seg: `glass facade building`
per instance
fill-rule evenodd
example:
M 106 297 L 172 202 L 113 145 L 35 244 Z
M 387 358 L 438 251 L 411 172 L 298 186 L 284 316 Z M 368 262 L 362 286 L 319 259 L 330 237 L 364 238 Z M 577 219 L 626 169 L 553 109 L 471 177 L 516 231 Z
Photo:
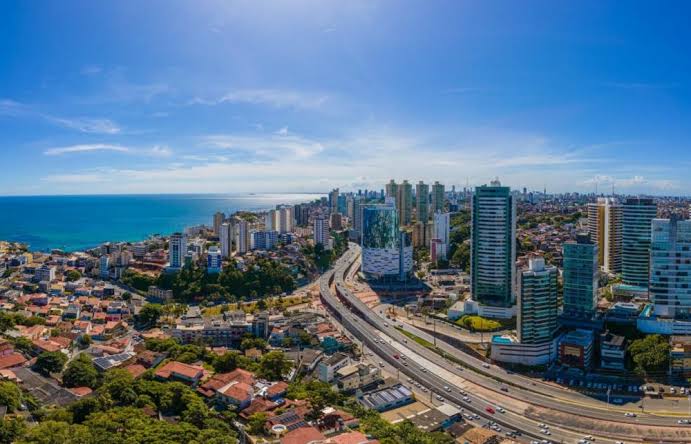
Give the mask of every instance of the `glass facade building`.
M 516 254 L 516 206 L 509 187 L 502 187 L 498 181 L 493 181 L 491 185 L 477 187 L 474 194 L 472 204 L 471 235 L 471 285 L 472 297 L 481 304 L 490 306 L 503 307 L 509 307 L 513 305 L 514 297 L 514 281 Z
M 413 249 L 410 237 L 399 229 L 398 214 L 395 206 L 387 205 L 369 205 L 362 208 L 362 270 L 366 277 L 374 279 L 395 280 L 404 280 L 412 273 L 413 259 Z
M 683 320 L 691 319 L 691 221 L 673 219 L 653 219 L 652 224 L 651 253 L 651 268 L 649 287 L 650 298 L 654 304 L 654 313 L 658 316 Z
M 520 276 L 517 327 L 518 339 L 521 344 L 540 344 L 550 342 L 557 328 L 558 294 L 557 283 L 558 270 L 553 266 L 545 266 L 543 257 L 535 257 L 530 259 L 529 268 L 523 271 Z
M 590 240 L 587 235 L 579 235 L 576 242 L 566 242 L 563 246 L 563 312 L 567 317 L 588 319 L 592 318 L 595 312 L 597 303 L 598 277 L 598 246 Z
M 650 267 L 650 245 L 652 220 L 657 216 L 657 206 L 653 199 L 645 198 L 629 198 L 623 203 L 622 226 L 622 281 L 626 284 L 644 288 L 648 288 Z

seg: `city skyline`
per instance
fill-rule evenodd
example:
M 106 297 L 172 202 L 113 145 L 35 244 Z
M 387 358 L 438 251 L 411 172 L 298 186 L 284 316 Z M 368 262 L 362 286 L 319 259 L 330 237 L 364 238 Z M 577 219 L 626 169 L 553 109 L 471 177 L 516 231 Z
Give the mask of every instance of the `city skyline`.
M 401 8 L 389 1 L 340 4 L 302 1 L 273 3 L 269 8 L 249 2 L 182 2 L 171 8 L 156 0 L 137 7 L 114 3 L 93 7 L 78 1 L 65 4 L 8 3 L 0 7 L 3 58 L 0 62 L 0 143 L 5 169 L 0 181 L 0 195 L 267 192 L 323 192 L 333 189 L 381 188 L 390 178 L 475 186 L 499 176 L 510 187 L 554 191 L 605 192 L 659 195 L 690 195 L 691 183 L 684 173 L 689 162 L 691 104 L 687 82 L 691 64 L 685 49 L 683 3 L 663 11 L 586 1 L 577 8 L 534 1 L 533 5 L 442 2 Z

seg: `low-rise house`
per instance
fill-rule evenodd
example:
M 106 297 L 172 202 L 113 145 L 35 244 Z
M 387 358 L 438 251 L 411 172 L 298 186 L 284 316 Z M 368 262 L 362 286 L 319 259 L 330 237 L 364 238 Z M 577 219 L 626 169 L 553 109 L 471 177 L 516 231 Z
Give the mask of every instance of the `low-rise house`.
M 175 380 L 183 382 L 190 385 L 195 386 L 201 381 L 204 376 L 205 372 L 204 368 L 200 366 L 192 365 L 175 361 L 171 361 L 155 371 L 155 377 L 160 380 Z
M 216 401 L 226 406 L 234 406 L 238 410 L 242 410 L 250 405 L 252 400 L 253 390 L 252 386 L 239 381 L 231 381 L 216 391 Z
M 288 388 L 288 384 L 284 381 L 280 381 L 272 385 L 267 388 L 264 394 L 265 398 L 272 400 L 276 400 L 285 396 Z
M 625 370 L 626 344 L 626 339 L 622 336 L 614 335 L 608 331 L 600 335 L 600 364 L 602 369 L 617 370 L 621 371 Z
M 322 442 L 326 438 L 316 427 L 307 426 L 291 430 L 282 437 L 280 441 L 281 444 L 302 444 Z
M 377 384 L 381 379 L 381 373 L 380 368 L 362 363 L 359 363 L 340 368 L 336 373 L 336 378 L 338 389 L 345 392 L 352 392 L 359 389 L 365 389 Z
M 295 408 L 291 408 L 279 415 L 268 418 L 265 424 L 265 430 L 270 431 L 274 426 L 279 425 L 285 426 L 286 430 L 291 431 L 299 428 L 308 426 L 307 420 L 305 418 L 305 414 L 308 412 L 307 407 L 297 407 Z

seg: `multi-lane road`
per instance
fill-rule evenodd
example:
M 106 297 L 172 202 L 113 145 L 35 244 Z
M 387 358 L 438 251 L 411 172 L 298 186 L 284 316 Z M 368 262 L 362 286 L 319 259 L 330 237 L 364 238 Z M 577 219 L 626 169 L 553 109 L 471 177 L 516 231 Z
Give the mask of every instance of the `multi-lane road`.
M 501 425 L 504 430 L 519 430 L 530 440 L 536 439 L 557 442 L 578 442 L 586 434 L 581 430 L 588 430 L 587 434 L 600 435 L 597 442 L 639 441 L 643 438 L 675 442 L 690 442 L 691 430 L 676 426 L 676 419 L 642 416 L 631 418 L 624 416 L 623 411 L 596 409 L 573 402 L 565 402 L 549 393 L 545 385 L 531 386 L 528 379 L 517 375 L 508 374 L 498 367 L 490 366 L 472 357 L 458 352 L 457 357 L 462 356 L 465 369 L 445 360 L 434 352 L 402 335 L 393 323 L 379 316 L 352 294 L 345 284 L 344 276 L 358 266 L 359 248 L 351 243 L 351 248 L 339 259 L 334 268 L 323 276 L 320 282 L 320 290 L 322 301 L 348 332 L 359 340 L 383 361 L 387 362 L 409 378 L 413 384 L 419 383 L 435 393 L 473 413 L 492 420 Z M 597 429 L 585 428 L 579 418 L 589 417 L 600 425 L 610 422 L 614 425 Z M 528 419 L 523 408 L 511 408 L 517 404 L 531 405 L 533 419 Z M 506 413 L 499 413 L 498 405 L 501 401 Z M 498 413 L 490 414 L 486 412 L 486 407 L 491 407 Z M 549 436 L 545 432 L 543 423 L 549 425 Z M 554 414 L 540 416 L 540 411 Z

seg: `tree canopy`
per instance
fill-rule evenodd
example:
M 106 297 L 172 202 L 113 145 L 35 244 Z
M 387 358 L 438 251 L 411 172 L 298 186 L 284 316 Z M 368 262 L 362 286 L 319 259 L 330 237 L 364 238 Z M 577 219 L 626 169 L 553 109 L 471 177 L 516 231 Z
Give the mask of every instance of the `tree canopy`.
M 89 355 L 85 353 L 82 353 L 68 364 L 63 374 L 63 384 L 67 387 L 86 387 L 95 388 L 98 382 L 99 376 L 98 370 L 95 368 Z
M 46 376 L 50 373 L 58 373 L 62 372 L 64 366 L 68 359 L 64 353 L 58 351 L 54 352 L 44 352 L 39 355 L 34 366 L 34 370 Z

